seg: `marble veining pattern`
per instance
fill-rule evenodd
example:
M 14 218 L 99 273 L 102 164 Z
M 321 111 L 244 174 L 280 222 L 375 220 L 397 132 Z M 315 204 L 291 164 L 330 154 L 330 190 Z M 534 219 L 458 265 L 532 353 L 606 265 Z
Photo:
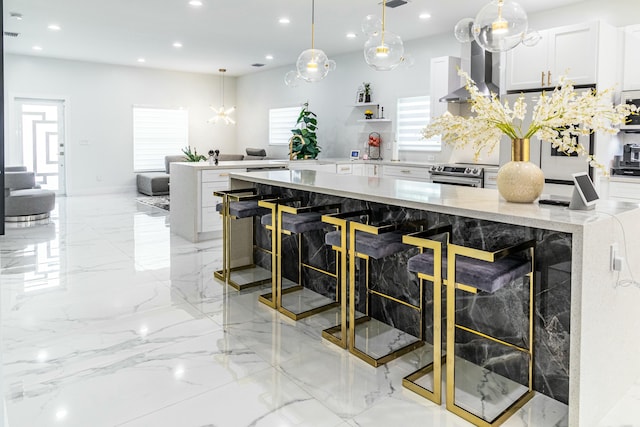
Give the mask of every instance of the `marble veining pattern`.
M 6 236 L 0 236 L 0 260 L 2 389 L 7 427 L 50 426 L 317 426 L 338 427 L 399 425 L 465 427 L 470 425 L 456 416 L 402 388 L 400 379 L 429 359 L 430 346 L 424 346 L 376 370 L 319 337 L 321 330 L 336 323 L 338 313 L 335 309 L 295 322 L 258 303 L 257 296 L 269 289 L 264 286 L 237 292 L 213 279 L 213 271 L 221 267 L 221 240 L 191 243 L 170 234 L 167 211 L 135 203 L 135 194 L 58 198 L 52 221 L 27 228 L 8 228 Z M 508 427 L 567 426 L 567 406 L 540 393 L 504 425 Z M 616 427 L 637 425 L 640 394 L 637 386 L 599 426 Z M 555 338 L 547 343 L 550 355 L 564 347 L 562 332 L 568 320 L 560 317 L 544 324 L 544 330 Z M 552 296 L 536 312 L 560 312 L 556 297 Z M 548 273 L 566 281 L 566 272 L 559 266 Z

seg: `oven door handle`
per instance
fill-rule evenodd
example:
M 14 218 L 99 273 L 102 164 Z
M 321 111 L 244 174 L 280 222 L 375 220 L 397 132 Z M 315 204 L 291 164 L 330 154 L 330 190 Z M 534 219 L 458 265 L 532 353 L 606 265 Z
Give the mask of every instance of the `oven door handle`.
M 432 175 L 432 183 L 460 185 L 472 187 L 481 187 L 481 180 L 477 178 L 463 178 L 450 176 L 436 175 Z

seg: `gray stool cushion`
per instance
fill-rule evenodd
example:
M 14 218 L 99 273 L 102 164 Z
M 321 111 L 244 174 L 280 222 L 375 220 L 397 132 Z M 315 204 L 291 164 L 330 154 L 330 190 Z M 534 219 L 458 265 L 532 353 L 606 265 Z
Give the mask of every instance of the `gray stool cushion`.
M 369 256 L 375 259 L 380 259 L 391 255 L 395 253 L 407 250 L 414 246 L 402 244 L 402 234 L 398 232 L 392 232 L 376 235 L 363 232 L 357 232 L 356 237 L 356 251 Z M 340 246 L 340 231 L 336 230 L 325 235 L 325 244 L 333 246 Z
M 169 175 L 162 172 L 150 172 L 146 173 L 141 173 L 136 176 L 138 192 L 151 196 L 160 195 L 165 195 L 169 194 Z
M 312 212 L 307 212 L 296 215 L 285 213 L 283 215 L 283 222 L 282 226 L 284 230 L 294 233 L 303 233 L 308 231 L 324 229 L 330 226 L 330 225 L 321 221 L 322 213 Z M 261 225 L 271 225 L 272 221 L 272 214 L 268 214 L 261 217 Z
M 246 201 L 241 201 L 231 202 L 229 205 L 229 214 L 238 218 L 245 218 L 253 216 L 261 216 L 269 213 L 270 209 L 265 208 L 258 206 L 258 200 L 250 200 Z M 219 202 L 216 206 L 216 211 L 221 213 L 223 204 Z
M 5 216 L 20 216 L 35 215 L 47 213 L 53 210 L 55 205 L 55 194 L 53 191 L 40 189 L 24 189 L 11 191 L 10 196 L 5 199 Z
M 474 287 L 480 290 L 491 293 L 495 292 L 510 283 L 514 280 L 531 272 L 531 264 L 529 260 L 512 256 L 501 259 L 493 263 L 463 256 L 458 256 L 456 263 L 456 282 Z M 433 275 L 433 265 L 434 263 L 432 251 L 427 251 L 409 259 L 407 268 L 410 272 L 421 273 L 429 275 Z M 443 280 L 447 277 L 447 258 L 443 253 L 442 264 L 443 262 L 442 275 Z

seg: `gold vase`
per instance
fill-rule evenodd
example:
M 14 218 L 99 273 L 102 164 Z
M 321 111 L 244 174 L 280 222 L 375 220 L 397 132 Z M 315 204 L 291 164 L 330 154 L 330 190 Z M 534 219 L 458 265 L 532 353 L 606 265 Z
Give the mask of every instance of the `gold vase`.
M 504 165 L 500 168 L 497 177 L 497 186 L 500 194 L 507 202 L 522 203 L 532 203 L 539 197 L 543 190 L 544 184 L 544 175 L 541 169 L 537 166 L 529 161 L 530 157 L 529 139 L 512 139 L 512 160 Z

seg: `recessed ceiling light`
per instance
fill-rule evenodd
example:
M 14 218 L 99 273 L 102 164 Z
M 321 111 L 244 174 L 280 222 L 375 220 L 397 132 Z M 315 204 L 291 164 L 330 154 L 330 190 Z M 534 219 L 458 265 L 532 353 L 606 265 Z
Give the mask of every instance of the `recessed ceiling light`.
M 422 19 L 427 19 L 431 18 L 431 15 L 428 13 L 423 13 L 419 15 L 419 18 Z
M 274 59 L 273 55 L 268 54 L 268 55 L 265 56 L 265 59 L 269 60 L 273 60 Z
M 279 23 L 282 24 L 289 24 L 290 22 L 289 18 L 283 17 L 279 19 Z
M 47 28 L 53 31 L 57 31 L 61 30 L 61 27 L 59 25 L 55 24 L 50 24 Z
M 189 3 L 189 5 L 196 7 L 199 7 L 203 5 L 202 1 L 198 0 L 190 0 Z
M 145 58 L 139 58 L 138 57 L 137 62 L 142 63 L 146 62 Z
M 346 37 L 349 38 L 355 38 L 357 37 L 356 33 L 350 32 L 346 34 Z
M 23 19 L 23 15 L 20 13 L 14 12 L 10 12 L 10 17 L 13 18 L 17 20 L 21 20 Z
M 41 46 L 35 45 L 32 48 L 33 50 L 38 51 L 44 50 L 43 49 Z
M 177 41 L 173 43 L 173 47 L 178 48 L 184 47 L 182 46 L 184 45 L 180 42 Z

